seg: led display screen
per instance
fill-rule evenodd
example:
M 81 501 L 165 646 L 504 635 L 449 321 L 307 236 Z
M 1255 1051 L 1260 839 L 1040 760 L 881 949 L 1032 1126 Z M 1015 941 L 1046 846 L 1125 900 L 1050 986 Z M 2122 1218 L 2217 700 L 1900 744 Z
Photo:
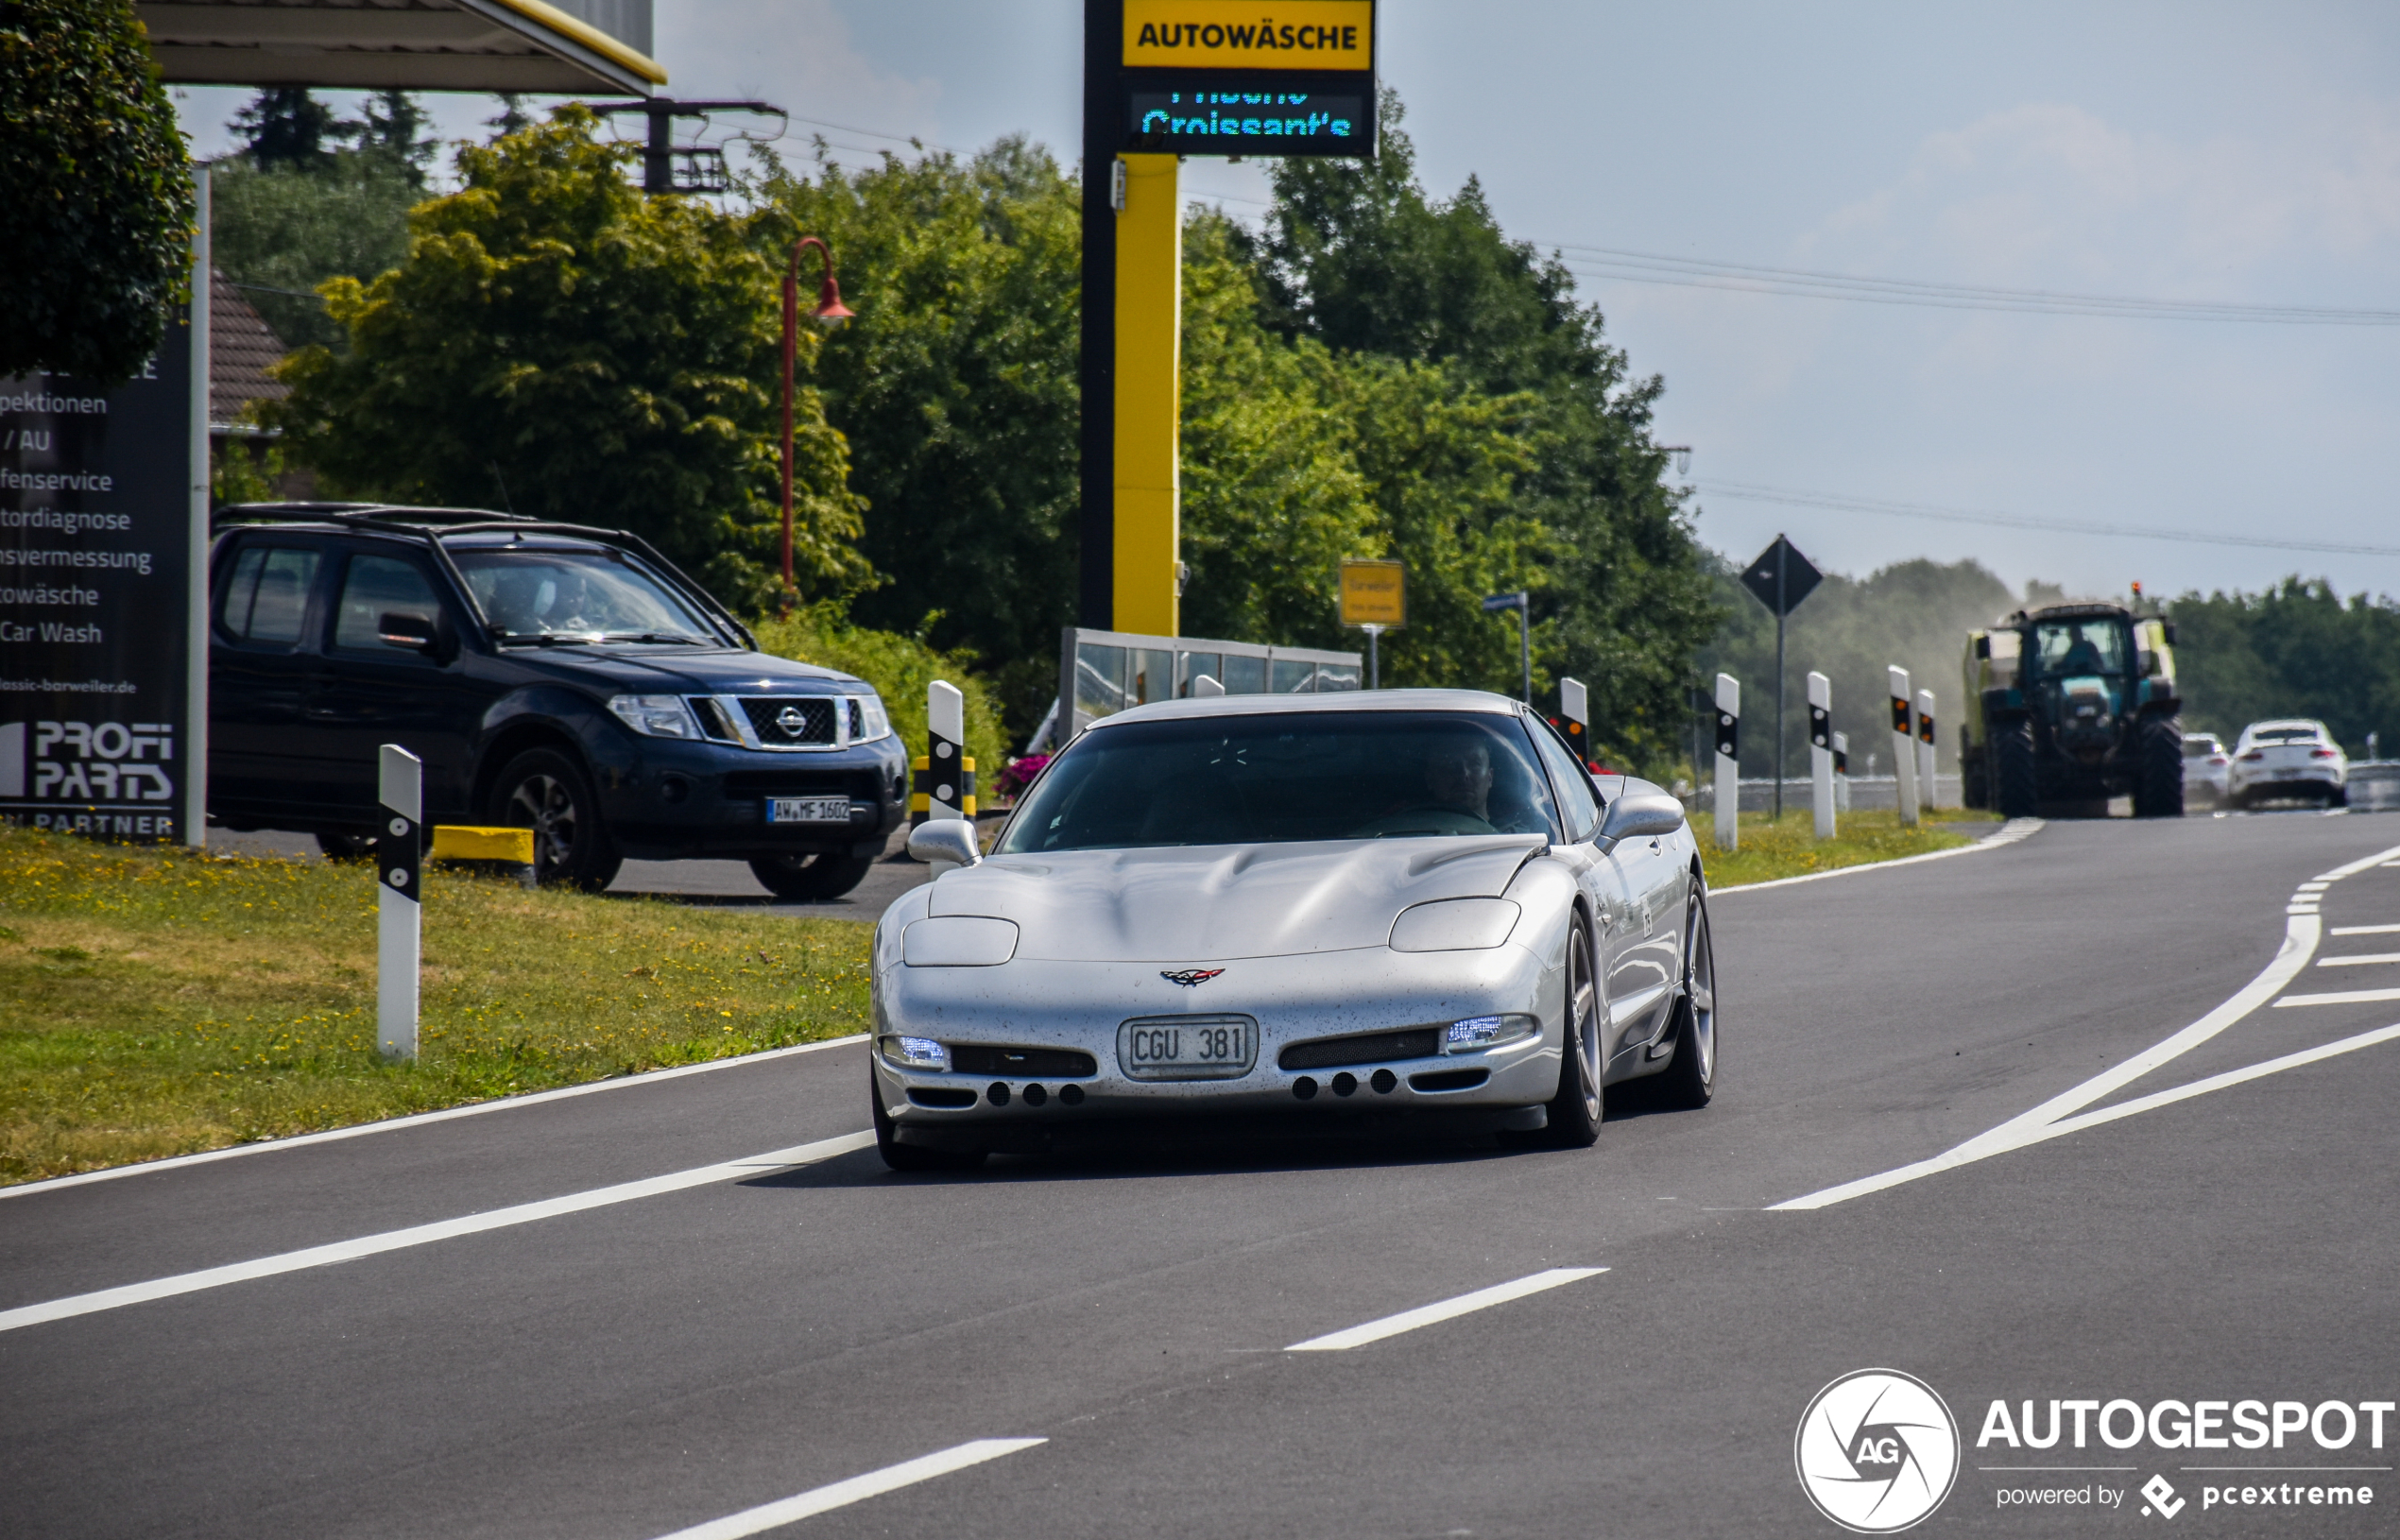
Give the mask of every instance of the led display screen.
M 1287 77 L 1275 79 L 1243 78 L 1220 72 L 1126 72 L 1125 149 L 1137 152 L 1252 157 L 1327 156 L 1371 158 L 1375 152 L 1374 77 L 1338 79 L 1329 91 L 1316 89 L 1317 82 Z

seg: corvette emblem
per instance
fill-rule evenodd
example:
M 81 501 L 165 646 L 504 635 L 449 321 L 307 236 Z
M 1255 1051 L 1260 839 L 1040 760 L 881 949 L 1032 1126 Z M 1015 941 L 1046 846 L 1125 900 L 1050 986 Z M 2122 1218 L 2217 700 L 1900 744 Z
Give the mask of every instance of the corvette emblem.
M 1160 975 L 1163 979 L 1187 987 L 1193 987 L 1223 973 L 1225 968 L 1189 969 L 1174 971 L 1162 971 Z

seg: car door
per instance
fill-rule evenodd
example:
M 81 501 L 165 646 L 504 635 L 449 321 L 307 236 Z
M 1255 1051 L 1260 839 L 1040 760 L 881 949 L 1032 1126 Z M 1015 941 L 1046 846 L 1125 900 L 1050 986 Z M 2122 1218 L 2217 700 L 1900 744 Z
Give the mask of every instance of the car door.
M 1629 937 L 1629 923 L 1634 908 L 1621 865 L 1595 845 L 1604 809 L 1588 776 L 1581 769 L 1572 752 L 1546 724 L 1529 720 L 1528 727 L 1550 778 L 1568 844 L 1558 852 L 1576 870 L 1578 882 L 1599 922 L 1594 963 L 1608 1023 L 1603 1035 L 1603 1058 L 1616 1052 L 1618 1004 L 1615 995 L 1624 979 L 1618 960 Z
M 1644 837 L 1620 843 L 1609 854 L 1628 892 L 1627 909 L 1608 982 L 1619 1052 L 1652 1042 L 1667 1028 L 1681 975 L 1687 873 L 1680 853 L 1667 837 Z
M 301 751 L 303 700 L 317 661 L 311 641 L 328 555 L 327 543 L 305 536 L 236 535 L 218 561 L 210 625 L 209 764 L 211 811 L 224 816 L 249 818 L 310 812 L 332 800 L 332 786 Z
M 334 764 L 341 806 L 370 823 L 375 818 L 381 745 L 397 743 L 423 761 L 426 814 L 455 815 L 467 806 L 466 741 L 473 715 L 458 621 L 423 553 L 393 542 L 362 543 L 346 551 L 330 615 L 322 661 L 306 704 L 306 728 Z M 432 625 L 437 644 L 429 651 L 384 641 L 383 617 L 395 614 L 420 618 Z

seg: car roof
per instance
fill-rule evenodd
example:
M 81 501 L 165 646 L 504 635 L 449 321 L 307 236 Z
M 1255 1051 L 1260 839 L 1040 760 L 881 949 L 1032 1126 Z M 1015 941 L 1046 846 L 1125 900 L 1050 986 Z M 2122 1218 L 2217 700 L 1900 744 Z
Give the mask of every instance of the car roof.
M 1493 693 L 1455 689 L 1402 689 L 1301 694 L 1259 693 L 1180 699 L 1144 704 L 1100 719 L 1091 725 L 1094 729 L 1122 723 L 1206 717 L 1329 711 L 1425 710 L 1512 714 L 1523 710 L 1516 700 Z

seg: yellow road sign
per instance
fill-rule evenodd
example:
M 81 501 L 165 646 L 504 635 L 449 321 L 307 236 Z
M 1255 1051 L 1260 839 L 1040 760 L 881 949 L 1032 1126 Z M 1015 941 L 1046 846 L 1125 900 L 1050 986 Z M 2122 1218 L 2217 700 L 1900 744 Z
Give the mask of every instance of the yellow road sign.
M 1372 0 L 1124 0 L 1123 65 L 1130 67 L 1190 67 L 1252 70 L 1364 71 L 1374 68 Z
M 1373 625 L 1388 630 L 1405 625 L 1405 579 L 1403 563 L 1394 560 L 1344 560 L 1340 569 L 1340 619 L 1345 626 Z

